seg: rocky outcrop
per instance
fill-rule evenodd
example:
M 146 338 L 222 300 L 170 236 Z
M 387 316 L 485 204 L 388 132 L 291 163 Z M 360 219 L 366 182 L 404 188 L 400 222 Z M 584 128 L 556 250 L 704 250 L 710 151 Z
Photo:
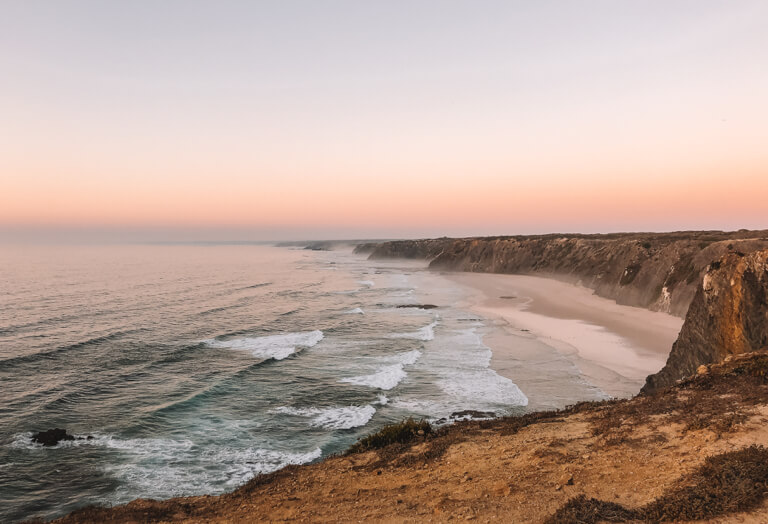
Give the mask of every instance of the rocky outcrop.
M 747 254 L 740 252 L 731 252 L 718 261 L 710 264 L 706 273 L 698 286 L 679 336 L 673 346 L 666 365 L 659 373 L 649 376 L 642 391 L 647 393 L 673 384 L 678 380 L 691 375 L 702 365 L 720 362 L 729 356 L 754 351 L 768 346 L 768 250 Z
M 43 445 L 44 446 L 54 446 L 63 441 L 74 441 L 75 437 L 67 433 L 66 429 L 57 428 L 47 430 L 35 433 L 32 437 L 32 441 Z
M 552 277 L 590 287 L 597 295 L 616 300 L 620 304 L 647 308 L 683 317 L 695 294 L 699 281 L 711 262 L 730 252 L 748 253 L 768 247 L 768 231 L 742 231 L 735 232 L 624 233 L 601 235 L 551 235 L 393 241 L 360 247 L 361 251 L 370 251 L 370 258 L 420 258 L 431 260 L 430 269 L 497 273 L 528 274 Z
M 91 440 L 95 437 L 89 435 L 86 437 L 76 437 L 68 433 L 65 429 L 59 428 L 54 428 L 34 433 L 31 438 L 32 442 L 40 444 L 47 447 L 54 446 L 64 441 L 87 440 Z

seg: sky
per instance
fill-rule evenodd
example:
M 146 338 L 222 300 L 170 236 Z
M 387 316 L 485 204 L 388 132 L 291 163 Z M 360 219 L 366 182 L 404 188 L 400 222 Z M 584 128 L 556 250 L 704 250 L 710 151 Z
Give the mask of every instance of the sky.
M 115 2 L 62 0 L 0 0 L 0 238 L 171 240 L 265 240 L 327 238 L 384 238 L 542 233 L 768 228 L 768 2 L 763 0 L 373 1 L 217 1 L 181 0 Z

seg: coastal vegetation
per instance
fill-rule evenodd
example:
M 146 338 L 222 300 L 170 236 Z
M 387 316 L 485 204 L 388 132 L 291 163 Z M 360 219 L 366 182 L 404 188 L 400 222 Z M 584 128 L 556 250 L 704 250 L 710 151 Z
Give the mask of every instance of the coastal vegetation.
M 375 433 L 367 436 L 355 443 L 349 450 L 350 453 L 361 453 L 369 450 L 378 449 L 394 444 L 407 444 L 420 439 L 424 439 L 433 432 L 432 426 L 427 422 L 423 420 L 416 421 L 411 417 L 399 423 L 387 425 Z
M 411 419 L 370 436 L 366 447 L 307 466 L 290 466 L 270 474 L 257 476 L 238 490 L 219 497 L 188 497 L 161 501 L 139 500 L 113 508 L 86 507 L 59 520 L 64 523 L 83 522 L 181 521 L 185 522 L 346 521 L 393 519 L 443 522 L 452 518 L 560 523 L 581 522 L 673 522 L 748 514 L 758 521 L 768 519 L 768 451 L 762 446 L 768 438 L 768 351 L 736 355 L 727 361 L 702 367 L 698 373 L 675 385 L 630 399 L 580 403 L 559 411 L 547 411 L 487 420 L 468 420 L 435 429 Z

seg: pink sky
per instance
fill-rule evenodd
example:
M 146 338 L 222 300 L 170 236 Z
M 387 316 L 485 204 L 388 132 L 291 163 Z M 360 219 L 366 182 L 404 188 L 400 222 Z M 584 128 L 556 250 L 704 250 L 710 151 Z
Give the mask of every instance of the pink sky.
M 763 2 L 589 2 L 587 11 L 576 2 L 509 3 L 391 3 L 372 7 L 344 1 L 320 9 L 316 4 L 248 3 L 178 2 L 104 5 L 71 1 L 31 5 L 18 1 L 0 23 L 0 115 L 1 229 L 89 228 L 200 229 L 213 236 L 218 228 L 261 237 L 417 236 L 587 231 L 768 228 L 768 33 L 768 5 Z

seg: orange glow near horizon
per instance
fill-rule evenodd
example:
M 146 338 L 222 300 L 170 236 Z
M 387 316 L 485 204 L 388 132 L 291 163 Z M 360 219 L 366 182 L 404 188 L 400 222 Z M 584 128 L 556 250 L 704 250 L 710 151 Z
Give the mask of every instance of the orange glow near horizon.
M 374 8 L 351 3 L 341 12 L 328 12 L 308 3 L 303 17 L 276 4 L 267 8 L 237 4 L 240 17 L 211 5 L 182 15 L 186 25 L 176 25 L 178 12 L 153 4 L 155 24 L 142 28 L 155 39 L 137 41 L 131 24 L 147 18 L 130 6 L 95 8 L 88 16 L 122 26 L 99 32 L 73 9 L 30 10 L 17 5 L 0 28 L 10 46 L 0 47 L 0 66 L 8 80 L 0 88 L 0 228 L 91 227 L 250 228 L 334 235 L 509 234 L 552 231 L 585 231 L 768 228 L 768 102 L 766 3 L 746 1 L 738 5 L 712 4 L 692 15 L 683 3 L 604 4 L 587 15 L 575 2 L 558 4 L 558 17 L 546 6 L 487 5 L 494 17 L 463 5 L 415 11 L 403 18 L 403 6 Z M 291 40 L 274 23 L 299 24 Z M 82 28 L 82 41 L 61 28 Z M 336 30 L 337 39 L 328 39 L 328 26 Z M 403 40 L 391 40 L 394 27 Z

